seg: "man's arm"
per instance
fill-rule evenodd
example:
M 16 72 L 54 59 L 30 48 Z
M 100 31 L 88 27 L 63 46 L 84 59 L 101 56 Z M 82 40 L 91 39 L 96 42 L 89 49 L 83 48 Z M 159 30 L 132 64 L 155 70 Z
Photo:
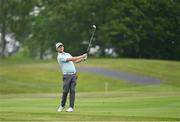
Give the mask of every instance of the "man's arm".
M 81 61 L 79 60 L 81 60 L 87 57 L 87 53 L 84 54 L 79 56 L 68 58 L 67 57 L 66 61 L 72 61 L 76 63 Z
M 73 61 L 75 63 L 79 63 L 86 60 L 88 58 L 86 57 L 84 58 L 83 58 Z

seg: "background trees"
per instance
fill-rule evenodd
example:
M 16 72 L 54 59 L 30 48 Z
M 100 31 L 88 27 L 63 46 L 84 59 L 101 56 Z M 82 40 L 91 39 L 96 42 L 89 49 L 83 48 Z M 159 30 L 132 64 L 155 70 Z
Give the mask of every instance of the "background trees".
M 30 32 L 30 27 L 29 25 L 30 21 L 29 14 L 33 7 L 35 3 L 35 1 L 33 0 L 28 1 L 18 0 L 0 0 L 0 37 L 0 56 L 3 57 L 10 55 L 6 51 L 8 47 L 7 46 L 8 43 L 12 43 L 7 40 L 17 40 L 21 43 L 23 43 L 27 37 Z M 12 39 L 7 39 L 10 38 Z
M 46 53 L 54 54 L 54 44 L 59 41 L 63 42 L 66 47 L 65 49 L 75 55 L 85 52 L 87 46 L 86 42 L 89 41 L 92 27 L 93 24 L 97 25 L 97 29 L 92 47 L 97 45 L 100 47 L 98 52 L 99 56 L 112 56 L 114 52 L 118 57 L 150 58 L 163 59 L 173 59 L 180 60 L 180 28 L 180 2 L 177 0 L 164 0 L 160 1 L 152 0 L 83 0 L 40 0 L 36 1 L 30 0 L 1 0 L 0 14 L 1 46 L 1 56 L 3 56 L 3 51 L 5 48 L 5 36 L 9 33 L 13 33 L 18 41 L 24 44 L 22 47 L 26 47 L 29 51 L 29 55 L 34 57 L 37 56 L 41 58 L 41 60 Z M 108 50 L 110 51 L 108 55 Z

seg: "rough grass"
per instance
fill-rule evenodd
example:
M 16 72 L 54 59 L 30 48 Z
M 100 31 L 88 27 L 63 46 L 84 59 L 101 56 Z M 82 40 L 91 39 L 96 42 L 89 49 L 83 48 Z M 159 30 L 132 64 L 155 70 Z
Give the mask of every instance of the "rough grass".
M 57 67 L 50 63 L 51 64 L 35 64 L 21 65 L 17 65 L 5 67 L 1 67 L 0 70 L 0 84 L 1 82 L 0 89 L 0 93 L 2 94 L 17 93 L 56 93 L 61 91 L 62 85 L 62 76 Z M 94 75 L 87 73 L 79 73 L 78 78 L 78 91 L 104 91 L 105 89 L 105 83 L 108 83 L 108 90 L 112 91 L 113 90 L 118 90 L 118 89 L 128 85 L 128 83 L 124 81 L 111 78 L 104 76 Z M 129 84 L 130 88 L 131 84 Z
M 172 85 L 179 86 L 180 86 L 180 62 L 178 61 L 172 61 L 154 60 L 136 59 L 91 59 L 93 60 L 88 60 L 87 63 L 83 63 L 79 65 L 82 66 L 103 67 L 105 68 L 122 71 L 139 74 L 156 78 L 167 81 L 167 83 Z
M 136 84 L 132 82 L 115 79 L 100 75 L 82 72 L 78 73 L 78 85 L 77 90 L 80 92 L 104 91 L 106 90 L 111 91 L 132 90 L 150 90 L 154 91 L 165 90 L 179 90 L 179 81 L 180 77 L 179 68 L 179 62 L 154 61 L 141 60 L 119 59 L 93 59 L 86 62 L 76 65 L 79 66 L 84 66 L 103 67 L 116 70 L 121 70 L 133 73 L 135 71 L 142 75 L 149 73 L 148 77 L 149 76 L 154 75 L 152 76 L 157 77 L 160 79 L 169 79 L 168 82 L 163 83 L 158 85 L 148 85 Z M 0 94 L 19 93 L 54 93 L 61 92 L 62 84 L 62 75 L 59 69 L 57 62 L 53 61 L 47 62 L 35 61 L 33 62 L 32 60 L 28 61 L 25 60 L 17 62 L 17 61 L 14 62 L 8 59 L 6 63 L 3 59 L 3 62 L 0 62 Z M 147 66 L 145 65 L 152 65 L 151 68 L 142 68 Z M 105 83 L 108 86 L 105 89 Z M 162 75 L 165 77 L 161 78 L 161 76 Z

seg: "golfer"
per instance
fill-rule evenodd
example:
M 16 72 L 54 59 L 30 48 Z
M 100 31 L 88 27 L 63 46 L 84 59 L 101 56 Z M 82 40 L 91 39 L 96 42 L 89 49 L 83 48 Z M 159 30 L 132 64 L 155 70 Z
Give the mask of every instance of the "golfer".
M 69 91 L 70 91 L 70 105 L 66 112 L 73 112 L 74 108 L 75 95 L 76 79 L 77 81 L 76 69 L 73 62 L 78 63 L 87 59 L 87 54 L 84 54 L 76 57 L 72 57 L 69 53 L 64 52 L 64 47 L 63 43 L 59 42 L 57 43 L 56 44 L 56 49 L 58 53 L 57 60 L 61 68 L 63 75 L 63 89 L 62 100 L 60 105 L 58 109 L 58 112 L 62 112 L 64 108 L 66 103 L 66 99 Z

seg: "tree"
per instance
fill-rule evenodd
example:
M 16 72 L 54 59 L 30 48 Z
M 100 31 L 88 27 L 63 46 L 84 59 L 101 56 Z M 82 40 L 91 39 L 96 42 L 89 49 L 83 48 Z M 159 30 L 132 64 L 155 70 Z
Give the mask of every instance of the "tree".
M 1 45 L 2 49 L 1 53 L 1 57 L 5 57 L 4 51 L 5 51 L 6 46 L 7 42 L 5 37 L 10 33 L 14 35 L 15 39 L 21 42 L 25 40 L 25 39 L 28 35 L 29 30 L 28 28 L 29 20 L 29 16 L 30 10 L 31 12 L 33 7 L 35 3 L 35 1 L 34 0 L 28 1 L 22 0 L 24 1 L 18 0 L 0 0 L 0 24 L 1 42 L 2 40 Z
M 65 49 L 72 53 L 74 55 L 85 52 L 87 47 L 88 46 L 83 43 L 89 41 L 93 24 L 97 25 L 97 28 L 94 41 L 93 42 L 93 46 L 98 45 L 100 46 L 100 55 L 105 57 L 106 53 L 105 50 L 108 48 L 112 48 L 117 53 L 119 57 L 149 58 L 164 59 L 180 59 L 180 35 L 179 37 L 180 29 L 180 17 L 179 13 L 180 9 L 180 4 L 179 0 L 163 0 L 159 1 L 155 0 L 40 0 L 36 1 L 30 0 L 30 5 L 28 1 L 11 0 L 0 0 L 5 2 L 1 6 L 1 24 L 0 22 L 1 33 L 6 33 L 13 32 L 19 40 L 27 40 L 24 44 L 28 47 L 32 56 L 39 56 L 42 60 L 47 50 L 54 52 L 54 46 L 56 42 L 61 41 L 66 45 Z M 17 7 L 12 12 L 12 4 L 14 7 L 14 1 Z M 4 35 L 0 36 L 5 40 Z M 6 19 L 2 18 L 4 15 Z M 20 22 L 24 24 L 19 24 Z M 23 6 L 19 6 L 23 4 Z

